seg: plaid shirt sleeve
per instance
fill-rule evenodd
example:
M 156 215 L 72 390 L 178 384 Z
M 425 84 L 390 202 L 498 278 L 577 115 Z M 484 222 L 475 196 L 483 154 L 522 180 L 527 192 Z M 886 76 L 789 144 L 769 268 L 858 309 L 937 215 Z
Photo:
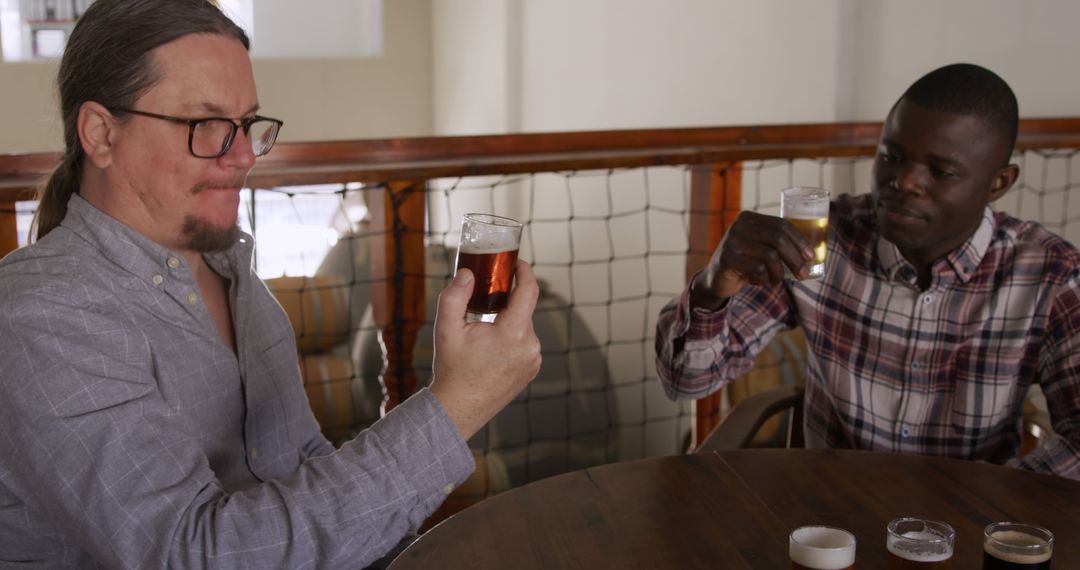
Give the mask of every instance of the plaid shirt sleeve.
M 661 309 L 656 328 L 656 366 L 661 383 L 669 398 L 678 400 L 699 399 L 715 392 L 750 369 L 756 356 L 779 331 L 794 327 L 791 315 L 792 299 L 786 287 L 780 285 L 773 287 L 747 287 L 732 297 L 717 311 L 690 307 L 690 287 Z
M 1039 383 L 1047 400 L 1053 428 L 1057 436 L 1044 443 L 1025 456 L 1008 460 L 1008 465 L 1068 478 L 1080 480 L 1080 272 L 1071 277 L 1054 300 L 1048 321 L 1047 342 L 1039 363 Z

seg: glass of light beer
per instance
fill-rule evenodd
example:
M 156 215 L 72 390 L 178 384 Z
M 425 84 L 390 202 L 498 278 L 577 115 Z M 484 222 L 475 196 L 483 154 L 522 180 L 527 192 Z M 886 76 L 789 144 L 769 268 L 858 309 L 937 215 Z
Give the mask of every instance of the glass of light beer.
M 890 521 L 887 526 L 887 557 L 886 570 L 940 570 L 951 569 L 956 533 L 952 526 L 943 522 L 917 518 L 902 517 Z
M 1054 541 L 1053 534 L 1047 529 L 1033 525 L 1014 522 L 1001 522 L 988 525 L 984 530 L 983 545 L 984 549 L 983 570 L 1046 570 L 1050 569 Z
M 814 257 L 809 263 L 809 274 L 807 279 L 819 279 L 824 276 L 827 251 L 827 241 L 830 194 L 827 190 L 811 187 L 792 187 L 781 190 L 781 216 L 795 227 L 806 239 L 813 249 Z M 793 277 L 790 270 L 786 270 L 787 275 Z
M 494 322 L 497 314 L 507 306 L 517 260 L 523 225 L 519 222 L 510 218 L 478 213 L 468 213 L 463 216 L 461 236 L 457 257 L 456 268 L 470 268 L 475 278 L 475 286 L 467 307 L 466 322 Z
M 854 535 L 847 530 L 826 526 L 805 526 L 795 529 L 789 536 L 789 556 L 792 570 L 851 570 L 854 566 L 856 551 L 856 540 Z

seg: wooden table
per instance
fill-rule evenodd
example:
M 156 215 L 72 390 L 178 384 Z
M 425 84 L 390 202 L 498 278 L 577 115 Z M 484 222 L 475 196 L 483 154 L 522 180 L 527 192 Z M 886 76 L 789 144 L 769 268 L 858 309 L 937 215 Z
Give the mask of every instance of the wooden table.
M 430 530 L 396 559 L 391 570 L 414 568 L 748 568 L 787 568 L 787 535 L 795 526 L 824 523 L 849 529 L 858 537 L 857 568 L 884 568 L 886 523 L 896 516 L 920 516 L 948 521 L 958 532 L 954 568 L 980 569 L 982 529 L 992 521 L 1017 520 L 1043 525 L 1055 533 L 1054 568 L 1080 568 L 1080 483 L 988 464 L 918 456 L 835 450 L 746 450 L 733 452 L 679 456 L 606 465 L 549 478 L 494 496 L 452 517 Z

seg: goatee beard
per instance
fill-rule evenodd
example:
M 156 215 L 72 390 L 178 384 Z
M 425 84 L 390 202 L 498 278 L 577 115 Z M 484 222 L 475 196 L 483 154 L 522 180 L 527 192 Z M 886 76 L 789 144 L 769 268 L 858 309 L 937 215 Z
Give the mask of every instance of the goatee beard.
M 240 236 L 240 228 L 236 225 L 226 228 L 218 228 L 213 226 L 206 220 L 189 216 L 184 221 L 182 228 L 183 234 L 186 241 L 184 245 L 187 249 L 199 253 L 211 253 L 226 250 L 236 243 Z

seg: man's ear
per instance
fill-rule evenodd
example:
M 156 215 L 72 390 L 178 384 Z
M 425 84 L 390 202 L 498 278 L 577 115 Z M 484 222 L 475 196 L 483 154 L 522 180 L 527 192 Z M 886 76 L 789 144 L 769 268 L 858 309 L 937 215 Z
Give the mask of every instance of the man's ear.
M 989 198 L 989 202 L 994 202 L 1000 198 L 1011 188 L 1018 178 L 1019 172 L 1019 167 L 1015 164 L 1009 164 L 997 172 L 994 176 L 991 182 L 991 192 Z
M 77 120 L 77 129 L 82 147 L 88 159 L 98 168 L 107 168 L 111 163 L 111 153 L 113 149 L 113 141 L 118 125 L 116 120 L 110 112 L 101 104 L 93 101 L 86 101 L 80 108 Z

